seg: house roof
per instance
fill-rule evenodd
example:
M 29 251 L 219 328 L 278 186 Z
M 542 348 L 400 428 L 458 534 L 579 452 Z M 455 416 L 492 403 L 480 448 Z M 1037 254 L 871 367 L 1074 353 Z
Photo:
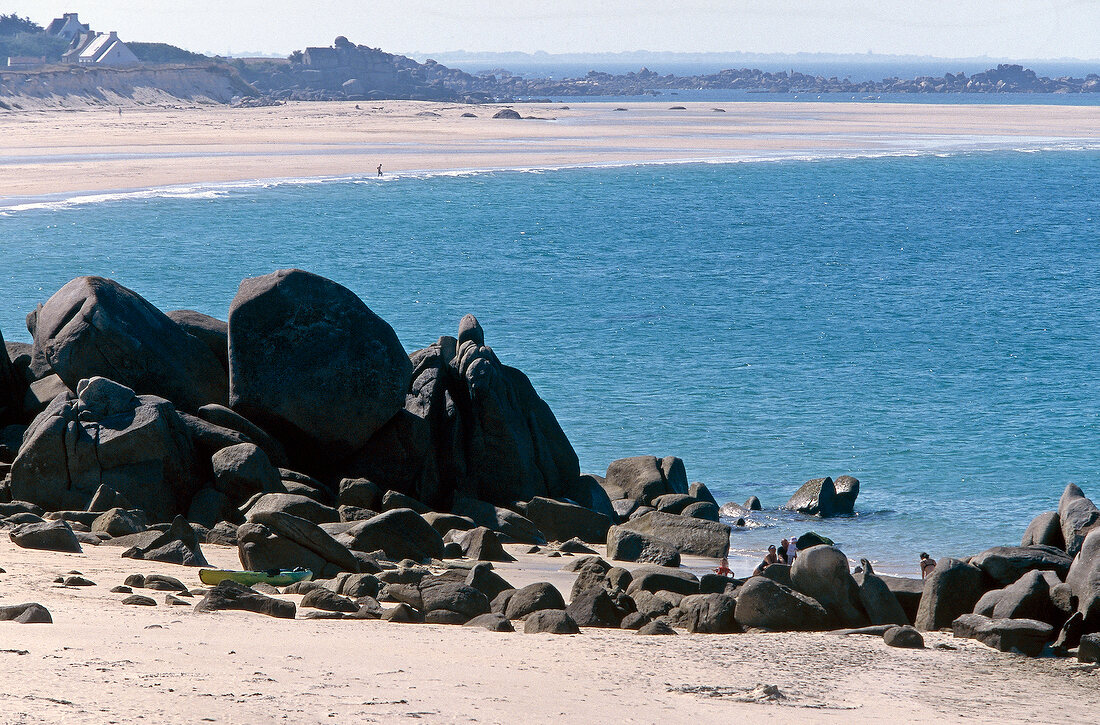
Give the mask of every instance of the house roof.
M 96 61 L 109 47 L 109 45 L 118 39 L 104 33 L 99 35 L 80 52 L 79 57 L 82 60 Z

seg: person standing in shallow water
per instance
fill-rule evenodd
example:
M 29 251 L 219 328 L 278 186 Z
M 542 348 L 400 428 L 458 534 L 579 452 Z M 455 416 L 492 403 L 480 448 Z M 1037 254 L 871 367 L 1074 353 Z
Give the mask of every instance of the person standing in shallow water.
M 930 557 L 928 553 L 922 552 L 920 555 L 920 566 L 922 575 L 922 579 L 926 578 L 936 567 L 936 561 Z
M 382 168 L 382 164 L 380 163 L 377 167 L 377 176 L 381 177 L 382 176 L 383 176 Z
M 731 576 L 732 573 L 728 565 L 728 558 L 722 558 L 720 563 L 718 567 L 715 571 L 718 575 L 727 577 Z

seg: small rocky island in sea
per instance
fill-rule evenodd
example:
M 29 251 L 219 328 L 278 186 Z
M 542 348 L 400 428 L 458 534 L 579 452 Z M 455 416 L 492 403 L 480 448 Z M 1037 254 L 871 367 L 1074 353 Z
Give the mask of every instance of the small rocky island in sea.
M 626 629 L 648 634 L 820 631 L 883 637 L 893 647 L 924 647 L 923 632 L 947 629 L 1000 650 L 1100 660 L 1100 511 L 1077 486 L 1068 485 L 1055 510 L 1035 517 L 1019 546 L 997 546 L 967 558 L 942 558 L 924 581 L 876 574 L 866 559 L 853 571 L 843 551 L 817 536 L 800 537 L 792 564 L 774 563 L 745 580 L 712 572 L 700 576 L 681 566 L 683 557 L 700 557 L 708 568 L 728 554 L 731 532 L 705 483 L 690 483 L 679 457 L 634 456 L 610 462 L 605 475 L 583 474 L 571 443 L 525 374 L 499 361 L 476 318 L 468 314 L 450 335 L 408 356 L 391 327 L 342 285 L 301 270 L 285 270 L 243 281 L 224 321 L 191 310 L 160 311 L 136 293 L 100 276 L 75 278 L 27 316 L 33 344 L 6 342 L 0 352 L 0 525 L 19 548 L 79 553 L 85 547 L 116 547 L 122 559 L 206 567 L 203 546 L 234 546 L 244 571 L 308 569 L 314 577 L 279 589 L 265 582 L 249 586 L 230 579 L 193 591 L 177 577 L 134 573 L 112 590 L 122 605 L 158 606 L 157 600 L 133 589 L 167 592 L 164 604 L 208 612 L 233 609 L 286 618 L 366 619 L 475 626 L 497 631 L 576 633 L 590 627 Z M 576 580 L 568 593 L 545 581 L 514 588 L 492 565 L 513 559 L 505 544 L 561 561 Z M 856 478 L 809 480 L 786 507 L 817 516 L 850 514 L 860 489 Z M 38 602 L 0 607 L 0 619 L 49 624 L 53 615 Z M 95 586 L 77 572 L 58 578 L 62 587 Z

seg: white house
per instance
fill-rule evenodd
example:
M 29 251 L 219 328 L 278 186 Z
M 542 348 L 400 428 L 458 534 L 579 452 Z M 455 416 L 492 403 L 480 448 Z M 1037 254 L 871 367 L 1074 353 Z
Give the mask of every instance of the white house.
M 140 62 L 136 55 L 119 39 L 115 30 L 105 34 L 91 32 L 83 33 L 74 41 L 70 48 L 63 56 L 64 62 L 85 65 L 97 65 L 114 66 L 135 64 Z

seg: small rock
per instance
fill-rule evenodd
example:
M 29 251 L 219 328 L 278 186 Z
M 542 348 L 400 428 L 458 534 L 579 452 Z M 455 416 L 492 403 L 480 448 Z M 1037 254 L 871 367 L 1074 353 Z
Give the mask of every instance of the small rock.
M 114 587 L 109 591 L 112 593 L 124 593 L 129 594 L 133 592 L 132 588 L 128 586 L 124 585 L 119 585 Z
M 923 649 L 925 645 L 922 635 L 912 626 L 905 625 L 892 627 L 883 634 L 884 643 L 889 646 L 903 648 Z
M 122 600 L 122 604 L 127 605 L 150 606 L 156 606 L 157 604 L 153 598 L 147 596 L 134 594 Z
M 663 619 L 656 619 L 642 626 L 637 630 L 636 634 L 641 635 L 676 635 L 675 630 Z
M 524 633 L 579 634 L 579 628 L 575 621 L 563 610 L 555 609 L 544 609 L 529 614 L 526 618 L 524 626 Z
M 172 606 L 189 606 L 191 604 L 173 595 L 169 594 L 165 596 L 165 604 Z
M 95 583 L 81 576 L 71 575 L 64 578 L 63 583 L 65 586 L 74 587 L 82 587 L 95 586 Z
M 35 623 L 52 623 L 52 618 L 48 610 L 38 603 L 26 603 L 22 604 L 0 607 L 0 621 L 13 621 L 24 624 Z

